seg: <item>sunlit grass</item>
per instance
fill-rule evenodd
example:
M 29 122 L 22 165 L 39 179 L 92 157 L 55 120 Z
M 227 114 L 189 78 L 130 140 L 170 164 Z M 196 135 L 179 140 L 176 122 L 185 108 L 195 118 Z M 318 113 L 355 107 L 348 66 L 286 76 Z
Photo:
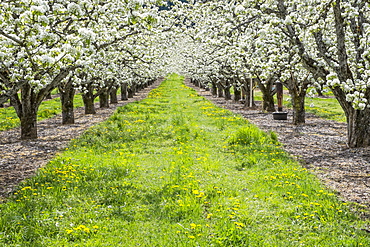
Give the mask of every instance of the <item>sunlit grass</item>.
M 200 96 L 193 90 L 183 85 L 180 77 L 172 75 L 157 89 L 152 91 L 148 99 L 121 107 L 105 122 L 89 130 L 80 138 L 72 142 L 69 148 L 52 161 L 33 178 L 22 184 L 7 203 L 0 205 L 0 246 L 194 246 L 370 246 L 370 236 L 363 230 L 368 222 L 361 221 L 348 210 L 347 205 L 339 200 L 335 194 L 323 187 L 318 180 L 280 149 L 273 133 L 266 134 L 250 124 L 239 115 L 217 107 Z
M 327 96 L 323 98 L 317 97 L 306 97 L 305 102 L 305 108 L 306 112 L 314 114 L 325 119 L 332 120 L 340 122 L 346 122 L 345 114 L 339 103 L 331 94 L 327 94 Z M 283 107 L 290 108 L 292 107 L 289 94 L 284 95 Z M 262 101 L 262 95 L 260 91 L 256 90 L 255 93 L 255 101 Z
M 314 114 L 320 117 L 330 120 L 334 120 L 340 122 L 346 122 L 346 118 L 343 110 L 340 106 L 339 102 L 334 98 L 333 97 L 323 98 L 315 98 L 308 97 L 310 98 L 306 98 L 305 105 L 305 107 L 306 111 Z

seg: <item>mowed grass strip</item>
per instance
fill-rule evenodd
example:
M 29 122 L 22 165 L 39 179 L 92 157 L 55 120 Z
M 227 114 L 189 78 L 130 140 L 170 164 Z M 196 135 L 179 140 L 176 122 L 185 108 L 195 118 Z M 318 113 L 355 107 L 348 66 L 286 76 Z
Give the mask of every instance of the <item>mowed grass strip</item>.
M 181 77 L 172 74 L 160 87 L 152 91 L 147 99 L 121 107 L 109 120 L 89 130 L 80 138 L 72 143 L 69 148 L 52 161 L 34 177 L 24 182 L 9 200 L 0 206 L 0 246 L 362 246 L 370 246 L 370 238 L 365 229 L 368 222 L 360 220 L 349 211 L 346 204 L 337 199 L 336 195 L 323 187 L 314 176 L 304 169 L 280 149 L 273 133 L 266 134 L 250 124 L 240 116 L 215 106 L 184 85 Z

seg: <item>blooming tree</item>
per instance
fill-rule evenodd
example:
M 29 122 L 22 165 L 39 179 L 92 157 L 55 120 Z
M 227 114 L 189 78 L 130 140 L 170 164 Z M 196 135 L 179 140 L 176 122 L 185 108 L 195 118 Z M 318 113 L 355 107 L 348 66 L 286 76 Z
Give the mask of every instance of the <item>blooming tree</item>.
M 45 96 L 60 84 L 72 71 L 86 66 L 87 57 L 94 55 L 98 50 L 102 50 L 111 45 L 125 39 L 126 35 L 135 33 L 135 27 L 146 23 L 139 20 L 150 21 L 152 17 L 141 10 L 145 8 L 150 9 L 149 5 L 156 1 L 122 1 L 114 0 L 102 2 L 95 0 L 85 0 L 81 1 L 69 0 L 55 0 L 51 1 L 37 0 L 26 0 L 21 2 L 15 1 L 1 1 L 0 6 L 0 101 L 4 101 L 9 98 L 14 106 L 21 123 L 21 139 L 37 138 L 36 120 L 38 108 Z
M 284 82 L 292 96 L 296 122 L 304 122 L 304 109 L 302 103 L 308 87 L 323 84 L 329 86 L 346 114 L 348 126 L 348 146 L 353 147 L 370 146 L 370 112 L 369 48 L 369 4 L 363 1 L 352 0 L 346 1 L 334 0 L 287 1 L 283 0 L 273 1 L 211 1 L 193 1 L 187 5 L 189 13 L 183 10 L 179 12 L 187 14 L 183 21 L 190 20 L 194 39 L 209 47 L 209 52 L 216 47 L 222 47 L 211 55 L 214 59 L 238 74 L 238 68 L 244 68 L 241 73 L 252 75 L 264 83 L 276 80 Z M 213 74 L 207 78 L 225 78 L 225 70 L 212 69 Z M 209 71 L 206 65 L 198 69 L 200 75 Z M 185 3 L 178 3 L 183 8 Z

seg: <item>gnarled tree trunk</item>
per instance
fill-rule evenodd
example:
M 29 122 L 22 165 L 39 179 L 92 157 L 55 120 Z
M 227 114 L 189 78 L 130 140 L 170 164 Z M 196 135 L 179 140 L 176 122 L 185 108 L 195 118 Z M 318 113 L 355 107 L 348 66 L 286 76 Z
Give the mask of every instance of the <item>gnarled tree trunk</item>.
M 233 85 L 234 91 L 234 102 L 237 102 L 235 103 L 239 102 L 239 101 L 241 98 L 241 91 L 239 87 L 235 84 Z
M 291 92 L 290 94 L 292 98 L 293 116 L 293 124 L 295 125 L 304 124 L 305 122 L 305 96 L 303 96 L 294 92 Z
M 254 107 L 255 105 L 254 99 L 253 86 L 253 82 L 251 78 L 249 78 L 243 82 L 242 89 L 244 92 L 244 98 L 245 100 L 244 105 L 247 107 Z
M 121 86 L 121 100 L 125 100 L 124 101 L 128 100 L 127 89 L 127 83 L 122 83 Z
M 59 88 L 62 107 L 62 124 L 73 124 L 75 123 L 74 114 L 74 102 L 75 90 L 73 86 L 72 80 L 72 76 L 65 83 L 61 83 L 58 88 Z
M 258 87 L 262 93 L 263 102 L 262 103 L 262 107 L 263 111 L 270 112 L 274 112 L 276 111 L 275 107 L 274 98 L 275 91 L 273 89 L 273 84 L 275 81 L 274 77 L 270 77 L 269 79 L 264 82 L 262 82 L 258 77 L 257 79 L 257 83 Z
M 224 91 L 221 83 L 219 82 L 217 82 L 217 97 L 221 98 L 224 97 Z
M 28 83 L 23 85 L 21 89 L 21 93 L 22 101 L 20 118 L 21 126 L 21 138 L 22 140 L 31 139 L 36 139 L 37 137 L 37 113 L 39 105 L 36 100 L 37 95 L 31 86 Z
M 305 122 L 305 99 L 307 92 L 308 85 L 310 85 L 309 81 L 307 80 L 298 81 L 296 78 L 293 77 L 286 81 L 284 85 L 288 88 L 291 98 L 292 96 L 293 117 L 293 124 L 295 125 L 304 124 Z
M 94 94 L 94 89 L 92 85 L 92 82 L 91 82 L 86 85 L 86 92 L 82 94 L 83 102 L 84 102 L 85 114 L 96 114 L 95 106 L 94 105 L 94 101 L 96 96 Z
M 107 88 L 103 88 L 100 93 L 99 98 L 100 108 L 109 108 L 109 95 L 108 90 Z
M 18 117 L 19 117 L 21 124 L 21 139 L 37 139 L 37 115 L 38 109 L 43 100 L 47 94 L 51 92 L 64 78 L 68 76 L 69 72 L 75 68 L 71 67 L 66 69 L 61 69 L 60 71 L 50 83 L 40 90 L 35 90 L 33 86 L 28 83 L 23 83 L 20 88 L 21 92 L 21 97 L 20 99 L 17 92 L 12 93 L 10 96 L 10 100 L 13 105 Z
M 370 146 L 370 109 L 366 108 L 363 110 L 358 110 L 353 108 L 352 103 L 347 101 L 345 92 L 338 87 L 331 87 L 332 91 L 340 104 L 345 113 L 347 121 L 347 142 L 349 147 L 353 148 L 362 147 L 366 147 Z M 370 91 L 367 91 L 366 98 L 370 98 Z
M 211 81 L 211 93 L 213 97 L 217 97 L 217 90 L 218 92 L 217 84 L 213 81 Z
M 110 103 L 113 104 L 117 104 L 118 102 L 118 100 L 117 93 L 118 89 L 114 87 L 110 90 Z
M 127 88 L 128 98 L 133 98 L 135 94 L 135 90 L 134 85 L 131 85 Z

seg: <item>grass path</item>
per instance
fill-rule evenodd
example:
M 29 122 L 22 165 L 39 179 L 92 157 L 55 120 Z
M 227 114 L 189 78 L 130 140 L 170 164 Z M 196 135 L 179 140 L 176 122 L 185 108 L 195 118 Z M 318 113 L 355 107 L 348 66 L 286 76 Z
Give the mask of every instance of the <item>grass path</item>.
M 364 229 L 369 222 L 362 221 L 350 213 L 345 204 L 339 201 L 335 195 L 323 187 L 314 176 L 301 167 L 279 148 L 274 133 L 265 134 L 237 115 L 215 106 L 182 84 L 182 78 L 172 75 L 159 88 L 152 91 L 147 99 L 121 107 L 108 121 L 87 131 L 82 137 L 72 143 L 68 149 L 52 161 L 33 178 L 25 182 L 7 203 L 0 205 L 0 245 L 7 246 L 370 246 L 370 237 Z

